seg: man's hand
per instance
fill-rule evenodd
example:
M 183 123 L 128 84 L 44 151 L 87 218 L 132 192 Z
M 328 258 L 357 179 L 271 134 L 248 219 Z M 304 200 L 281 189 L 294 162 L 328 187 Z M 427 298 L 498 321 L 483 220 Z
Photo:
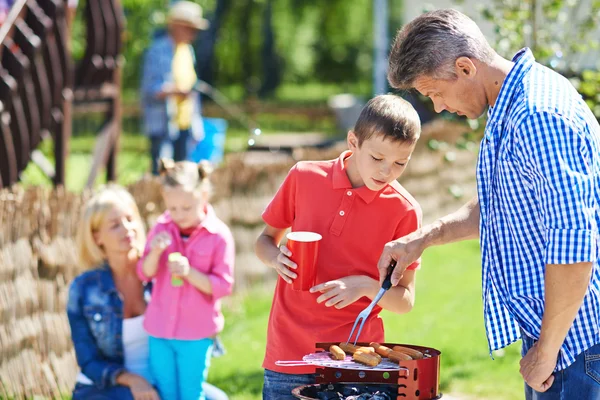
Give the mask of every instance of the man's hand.
M 172 83 L 168 83 L 163 85 L 160 91 L 156 95 L 156 99 L 163 100 L 170 96 L 176 96 L 180 98 L 184 98 L 188 96 L 192 91 L 183 91 L 179 89 Z
M 527 384 L 533 389 L 539 392 L 545 392 L 551 387 L 554 381 L 554 377 L 553 372 L 557 363 L 558 354 L 553 354 L 545 353 L 537 341 L 529 350 L 525 356 L 520 360 L 520 372 Z
M 388 274 L 390 264 L 394 259 L 397 263 L 391 279 L 392 285 L 396 286 L 402 277 L 406 269 L 413 263 L 420 258 L 424 250 L 421 238 L 417 237 L 416 232 L 386 244 L 378 262 L 379 280 L 381 285 Z

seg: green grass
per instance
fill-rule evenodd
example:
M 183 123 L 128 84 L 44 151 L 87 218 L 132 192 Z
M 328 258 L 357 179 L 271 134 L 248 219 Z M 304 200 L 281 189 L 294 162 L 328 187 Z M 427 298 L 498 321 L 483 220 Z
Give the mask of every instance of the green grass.
M 424 255 L 422 268 L 418 273 L 416 306 L 410 314 L 400 316 L 386 312 L 382 313 L 385 323 L 387 341 L 423 345 L 439 349 L 442 353 L 441 378 L 441 388 L 444 393 L 456 393 L 477 399 L 506 400 L 523 398 L 522 381 L 518 372 L 519 344 L 514 344 L 492 360 L 489 356 L 483 325 L 479 249 L 478 242 L 472 241 L 430 249 Z M 222 337 L 228 352 L 224 357 L 213 360 L 208 380 L 225 390 L 233 400 L 256 400 L 261 398 L 262 374 L 261 364 L 264 355 L 266 331 L 273 288 L 260 287 L 236 301 L 228 301 L 226 308 L 226 327 Z
M 150 169 L 149 146 L 148 138 L 139 134 L 127 133 L 120 137 L 120 148 L 117 158 L 117 179 L 120 184 L 127 185 L 139 180 Z M 92 163 L 92 153 L 95 143 L 95 137 L 91 135 L 83 135 L 71 137 L 69 156 L 67 160 L 66 186 L 70 191 L 81 191 L 85 186 Z M 225 153 L 243 151 L 247 146 L 248 135 L 247 131 L 239 129 L 228 129 L 226 138 Z M 51 182 L 34 163 L 30 163 L 22 173 L 21 182 L 26 185 L 51 186 Z M 54 162 L 52 141 L 45 141 L 38 147 L 52 163 Z M 97 186 L 105 182 L 105 172 L 101 170 L 96 181 Z

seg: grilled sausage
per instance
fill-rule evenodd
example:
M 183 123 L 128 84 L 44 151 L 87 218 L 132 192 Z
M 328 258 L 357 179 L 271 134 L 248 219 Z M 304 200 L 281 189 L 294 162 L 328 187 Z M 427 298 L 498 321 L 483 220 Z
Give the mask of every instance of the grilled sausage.
M 383 361 L 382 360 L 382 356 L 376 353 L 374 348 L 372 347 L 360 347 L 355 351 L 370 354 L 378 358 L 379 362 Z
M 340 347 L 336 345 L 331 345 L 333 346 L 330 346 L 329 350 L 333 358 L 337 360 L 344 360 L 346 356 L 346 353 Z
M 357 351 L 361 351 L 365 353 L 371 354 L 375 356 L 381 361 L 381 356 L 376 353 L 374 348 L 372 347 L 361 347 L 353 345 L 349 343 L 343 343 L 343 342 L 339 344 L 340 348 L 347 353 L 353 354 Z
M 412 360 L 412 357 L 404 353 L 403 353 L 396 351 L 390 351 L 387 356 L 390 360 L 397 362 L 403 361 L 407 361 Z
M 380 344 L 375 342 L 371 342 L 370 345 L 370 347 L 374 348 L 376 353 L 384 357 L 388 357 L 388 354 L 393 350 L 389 348 Z
M 373 367 L 377 366 L 380 362 L 380 360 L 372 354 L 360 351 L 356 351 L 353 355 L 353 359 L 356 361 L 369 366 Z
M 342 342 L 342 343 L 339 344 L 339 347 L 348 354 L 353 354 L 358 348 L 358 347 L 351 344 Z
M 423 353 L 417 350 L 411 348 L 400 346 L 394 346 L 393 349 L 394 351 L 406 354 L 413 358 L 414 359 L 423 359 L 424 357 Z

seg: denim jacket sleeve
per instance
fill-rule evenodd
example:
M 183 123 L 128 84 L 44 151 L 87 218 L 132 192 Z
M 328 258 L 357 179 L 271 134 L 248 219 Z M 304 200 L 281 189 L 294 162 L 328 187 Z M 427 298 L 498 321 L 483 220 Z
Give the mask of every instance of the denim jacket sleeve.
M 93 381 L 98 388 L 104 388 L 116 385 L 116 379 L 119 374 L 125 371 L 124 365 L 108 361 L 102 356 L 83 312 L 82 295 L 84 288 L 84 283 L 80 276 L 72 282 L 70 287 L 67 308 L 67 314 L 71 330 L 71 334 L 78 364 L 83 374 Z

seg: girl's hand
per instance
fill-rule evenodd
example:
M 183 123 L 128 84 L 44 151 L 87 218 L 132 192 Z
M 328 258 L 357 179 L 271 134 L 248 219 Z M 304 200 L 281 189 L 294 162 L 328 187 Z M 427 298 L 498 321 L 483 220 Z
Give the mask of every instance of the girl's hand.
M 323 294 L 317 298 L 317 303 L 321 303 L 325 302 L 325 306 L 329 307 L 334 306 L 339 310 L 353 303 L 362 297 L 367 296 L 369 292 L 373 289 L 377 290 L 377 281 L 366 276 L 348 276 L 337 280 L 326 282 L 315 286 L 310 289 L 311 293 L 321 292 Z
M 171 237 L 167 232 L 162 232 L 154 236 L 150 244 L 151 251 L 160 254 L 162 254 L 164 251 L 172 242 Z
M 183 277 L 189 276 L 190 268 L 189 260 L 185 256 L 181 255 L 181 256 L 172 261 L 168 261 L 168 265 L 169 271 L 173 274 Z
M 284 281 L 291 284 L 293 279 L 295 279 L 298 275 L 292 270 L 297 268 L 297 264 L 288 258 L 293 254 L 285 245 L 281 245 L 279 249 L 280 249 L 280 253 L 277 255 L 276 259 L 272 261 L 270 266 L 274 268 Z

